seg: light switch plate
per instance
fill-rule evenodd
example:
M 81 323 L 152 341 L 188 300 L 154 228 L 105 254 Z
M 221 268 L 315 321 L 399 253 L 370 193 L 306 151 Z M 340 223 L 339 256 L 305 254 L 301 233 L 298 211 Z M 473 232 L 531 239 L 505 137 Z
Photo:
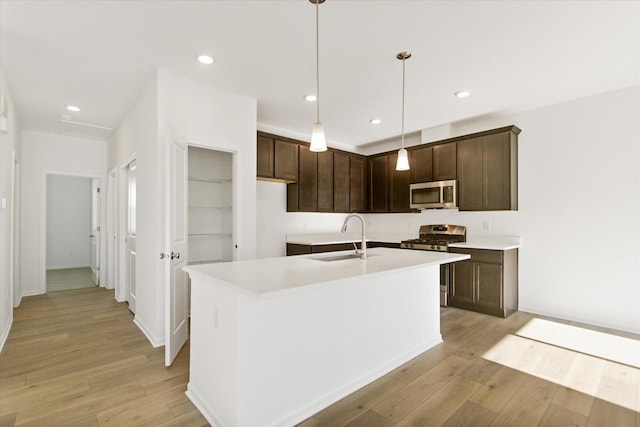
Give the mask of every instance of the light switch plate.
M 0 198 L 0 206 L 2 209 L 6 209 L 7 203 L 7 199 L 5 197 L 1 197 L 3 198 Z

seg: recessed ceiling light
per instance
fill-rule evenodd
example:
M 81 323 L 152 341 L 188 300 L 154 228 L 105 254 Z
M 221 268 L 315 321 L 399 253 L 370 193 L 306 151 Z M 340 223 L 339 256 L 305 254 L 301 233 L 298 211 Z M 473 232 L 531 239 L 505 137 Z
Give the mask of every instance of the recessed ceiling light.
M 214 60 L 211 56 L 205 55 L 199 55 L 198 57 L 198 61 L 204 64 L 208 64 L 206 65 L 213 64 Z
M 76 106 L 72 105 L 68 105 L 67 104 L 66 109 L 73 112 L 79 112 L 80 110 L 80 108 Z
M 371 119 L 370 122 L 371 124 L 376 125 L 381 123 L 381 119 Z
M 307 94 L 309 95 L 305 95 L 304 99 L 307 101 L 312 102 L 317 100 L 317 96 L 312 94 Z
M 470 94 L 470 92 L 465 90 L 461 91 L 459 91 L 454 93 L 455 96 L 459 98 L 465 98 L 469 96 Z

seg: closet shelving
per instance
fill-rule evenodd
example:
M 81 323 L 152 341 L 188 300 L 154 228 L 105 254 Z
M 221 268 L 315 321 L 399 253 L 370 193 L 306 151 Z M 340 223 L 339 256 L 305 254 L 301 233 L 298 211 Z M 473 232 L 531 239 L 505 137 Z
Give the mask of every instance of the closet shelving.
M 234 260 L 232 177 L 232 157 L 229 153 L 193 147 L 189 147 L 188 209 L 189 265 L 230 261 Z

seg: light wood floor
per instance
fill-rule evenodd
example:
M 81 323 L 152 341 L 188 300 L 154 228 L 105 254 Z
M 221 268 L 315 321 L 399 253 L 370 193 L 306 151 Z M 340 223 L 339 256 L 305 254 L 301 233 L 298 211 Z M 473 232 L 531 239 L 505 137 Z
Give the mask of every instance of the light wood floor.
M 97 286 L 92 282 L 92 271 L 90 267 L 84 267 L 82 268 L 59 269 L 53 270 L 47 270 L 46 275 L 46 284 L 47 292 L 54 292 L 64 290 L 77 289 Z
M 585 355 L 568 353 L 533 342 L 523 347 L 508 350 L 513 360 L 534 367 L 529 374 L 481 357 L 498 343 L 509 337 L 534 316 L 518 312 L 506 320 L 445 307 L 442 311 L 442 330 L 445 342 L 301 423 L 300 427 L 329 426 L 360 426 L 373 427 L 396 426 L 623 426 L 640 427 L 640 370 L 600 360 L 601 370 L 584 363 Z M 25 298 L 14 314 L 14 324 L 0 359 L 0 426 L 43 426 L 206 426 L 206 421 L 184 395 L 188 378 L 188 344 L 171 368 L 163 367 L 163 348 L 154 349 L 134 324 L 126 304 L 114 302 L 113 293 L 97 287 Z M 562 378 L 572 373 L 592 388 L 593 393 L 583 393 L 545 378 Z M 606 399 L 594 396 L 613 396 Z
M 23 298 L 21 305 L 14 312 L 13 326 L 0 357 L 0 426 L 41 426 L 201 426 L 209 425 L 184 394 L 188 380 L 188 345 L 184 348 L 170 368 L 164 368 L 164 347 L 154 349 L 143 334 L 133 323 L 133 318 L 126 303 L 116 303 L 113 292 L 94 287 Z

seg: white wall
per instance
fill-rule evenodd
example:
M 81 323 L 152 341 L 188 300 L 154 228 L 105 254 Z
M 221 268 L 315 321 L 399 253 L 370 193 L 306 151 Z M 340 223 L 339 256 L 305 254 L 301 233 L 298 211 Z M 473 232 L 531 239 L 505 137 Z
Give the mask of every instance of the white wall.
M 16 268 L 19 264 L 19 258 L 14 256 L 18 243 L 16 236 L 19 225 L 17 214 L 19 210 L 19 197 L 16 192 L 17 178 L 14 171 L 17 166 L 13 160 L 19 160 L 20 152 L 20 140 L 19 121 L 10 90 L 4 79 L 4 75 L 0 69 L 0 89 L 5 106 L 6 132 L 0 132 L 0 199 L 4 201 L 5 205 L 0 207 L 0 350 L 2 349 L 8 335 L 13 319 L 13 306 L 17 306 L 20 301 L 20 289 L 17 285 L 19 278 Z
M 255 182 L 256 148 L 256 100 L 226 92 L 158 70 L 137 103 L 114 132 L 109 155 L 109 167 L 119 166 L 135 153 L 137 164 L 137 218 L 138 222 L 136 275 L 137 291 L 136 323 L 145 333 L 153 345 L 162 345 L 164 341 L 164 264 L 157 254 L 171 250 L 165 247 L 165 227 L 164 206 L 166 169 L 165 164 L 165 145 L 171 136 L 180 137 L 190 145 L 235 152 L 235 207 L 239 217 L 236 226 L 237 259 L 255 258 L 256 248 L 256 186 Z
M 46 241 L 45 237 L 46 219 L 44 215 L 46 204 L 46 174 L 54 174 L 99 177 L 103 186 L 106 181 L 106 171 L 107 145 L 106 141 L 25 130 L 22 133 L 22 143 L 21 192 L 23 196 L 21 200 L 21 231 L 20 235 L 21 283 L 23 296 L 45 293 L 45 277 L 44 279 L 46 253 L 44 245 Z M 102 203 L 101 222 L 102 229 L 105 229 L 105 209 L 106 203 Z M 104 283 L 104 274 L 106 270 L 102 268 L 100 282 Z M 101 253 L 104 254 L 104 240 L 101 244 Z M 100 265 L 105 264 L 103 257 Z
M 91 260 L 91 246 L 90 242 L 92 209 L 91 204 L 91 178 L 59 175 L 47 175 L 47 189 L 46 264 L 46 269 L 55 269 L 89 267 Z
M 421 224 L 444 223 L 462 224 L 468 227 L 469 237 L 485 235 L 518 235 L 522 237 L 519 267 L 519 301 L 521 310 L 640 333 L 640 269 L 640 228 L 637 221 L 640 208 L 640 129 L 637 122 L 640 115 L 640 86 L 514 114 L 494 116 L 451 125 L 452 137 L 513 124 L 523 129 L 519 139 L 519 212 L 459 212 L 455 210 L 431 210 L 416 214 L 366 214 L 368 231 L 417 232 Z M 270 229 L 278 229 L 285 233 L 305 233 L 310 227 L 305 214 L 285 213 L 285 208 L 260 200 L 260 217 L 269 217 Z M 336 231 L 332 218 L 314 218 L 313 231 Z M 263 227 L 259 227 L 258 241 L 259 247 L 267 246 L 272 236 Z M 491 231 L 483 231 L 484 222 L 490 223 Z
M 257 258 L 279 257 L 286 255 L 286 234 L 325 232 L 339 232 L 347 214 L 335 213 L 286 213 L 286 183 L 257 181 L 257 238 L 256 242 L 257 250 Z
M 120 189 L 119 199 L 118 246 L 121 255 L 125 253 L 126 221 L 122 220 L 127 216 L 126 203 L 122 196 L 126 193 L 126 172 L 123 168 L 134 155 L 136 159 L 136 221 L 137 225 L 136 242 L 136 295 L 135 322 L 155 346 L 162 345 L 162 333 L 155 327 L 157 316 L 157 294 L 164 294 L 159 282 L 156 257 L 162 251 L 159 247 L 157 217 L 162 205 L 158 199 L 157 181 L 160 177 L 158 163 L 160 158 L 158 143 L 158 89 L 157 76 L 154 74 L 148 85 L 144 88 L 139 98 L 113 133 L 109 146 L 109 162 L 108 169 L 119 167 L 117 177 Z M 126 275 L 125 269 L 120 269 L 119 285 L 116 289 L 116 299 L 121 300 L 127 297 L 123 294 Z M 124 261 L 124 256 L 119 259 Z

